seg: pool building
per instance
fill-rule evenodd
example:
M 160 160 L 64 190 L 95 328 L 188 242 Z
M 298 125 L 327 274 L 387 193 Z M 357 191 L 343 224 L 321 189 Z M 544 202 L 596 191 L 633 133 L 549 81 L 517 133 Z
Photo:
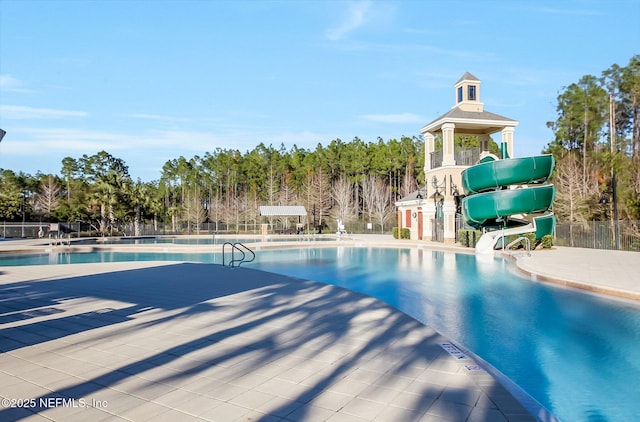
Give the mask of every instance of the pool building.
M 446 113 L 421 128 L 425 143 L 425 186 L 396 202 L 397 210 L 397 224 L 399 229 L 409 229 L 411 239 L 437 241 L 447 243 L 455 243 L 457 230 L 460 226 L 462 220 L 458 218 L 461 190 L 461 175 L 464 170 L 490 154 L 489 147 L 490 135 L 501 132 L 501 146 L 506 157 L 514 157 L 514 131 L 519 122 L 485 110 L 480 95 L 481 80 L 467 71 L 455 84 L 455 105 Z M 455 148 L 455 135 L 478 137 L 480 145 L 478 148 Z M 436 148 L 436 144 L 441 142 L 441 147 Z

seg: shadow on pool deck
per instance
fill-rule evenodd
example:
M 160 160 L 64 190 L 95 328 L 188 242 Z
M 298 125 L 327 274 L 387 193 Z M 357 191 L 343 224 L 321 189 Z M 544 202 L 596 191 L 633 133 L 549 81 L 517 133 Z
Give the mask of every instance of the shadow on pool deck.
M 378 300 L 334 286 L 247 269 L 233 270 L 216 265 L 186 263 L 107 273 L 0 284 L 0 310 L 3 317 L 0 333 L 0 394 L 7 398 L 35 398 L 36 407 L 0 409 L 0 420 L 14 420 L 37 412 L 55 420 L 96 420 L 113 415 L 133 420 L 161 417 L 184 420 L 385 420 L 522 421 L 535 420 L 506 390 L 484 371 L 469 371 L 465 366 L 474 362 L 453 360 L 438 344 L 448 341 L 433 330 Z M 92 406 L 79 413 L 65 407 L 50 407 L 47 400 L 56 397 L 108 401 L 108 407 Z

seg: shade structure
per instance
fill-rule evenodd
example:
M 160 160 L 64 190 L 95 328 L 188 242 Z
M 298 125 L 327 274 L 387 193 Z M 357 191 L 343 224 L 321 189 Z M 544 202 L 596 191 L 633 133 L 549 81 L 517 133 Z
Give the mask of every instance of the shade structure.
M 264 217 L 295 216 L 307 216 L 307 212 L 304 206 L 259 206 L 259 215 Z

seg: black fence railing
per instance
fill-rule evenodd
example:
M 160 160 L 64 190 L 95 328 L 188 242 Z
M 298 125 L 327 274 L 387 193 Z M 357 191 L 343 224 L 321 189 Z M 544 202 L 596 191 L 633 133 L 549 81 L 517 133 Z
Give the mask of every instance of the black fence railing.
M 182 222 L 176 224 L 160 222 L 156 223 L 147 222 L 138 224 L 137 231 L 133 223 L 122 223 L 107 228 L 103 236 L 147 236 L 180 235 L 235 234 L 261 234 L 263 224 L 268 224 L 267 230 L 268 234 L 298 234 L 310 232 L 315 233 L 320 232 L 320 227 L 314 228 L 312 223 L 294 224 L 284 225 L 280 223 L 242 222 L 237 223 L 209 222 L 198 224 Z M 50 231 L 50 224 L 35 222 L 0 222 L 0 238 L 48 238 Z M 95 226 L 87 222 L 72 222 L 70 223 L 57 223 L 57 233 L 71 238 L 100 236 Z M 381 227 L 380 223 L 359 221 L 345 223 L 345 230 L 350 233 L 391 234 L 396 221 L 391 219 Z M 321 233 L 326 234 L 336 233 L 338 229 L 336 220 L 330 220 L 322 224 Z
M 454 158 L 456 165 L 470 166 L 474 165 L 479 161 L 481 152 L 479 147 L 472 147 L 474 148 L 456 149 L 454 152 Z M 443 150 L 439 150 L 431 153 L 430 157 L 431 169 L 437 168 L 442 166 L 443 158 Z
M 617 242 L 620 250 L 633 251 L 640 251 L 640 221 L 619 220 L 617 226 L 610 221 L 591 221 L 583 223 L 558 223 L 556 227 L 556 234 L 555 245 L 562 246 L 577 247 L 599 249 L 616 249 Z M 618 243 L 616 240 L 616 231 L 618 231 Z

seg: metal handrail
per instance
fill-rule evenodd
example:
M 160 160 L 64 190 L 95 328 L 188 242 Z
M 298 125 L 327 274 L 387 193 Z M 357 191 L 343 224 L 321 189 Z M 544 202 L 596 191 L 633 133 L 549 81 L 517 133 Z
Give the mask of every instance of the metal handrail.
M 527 237 L 518 237 L 518 238 L 509 243 L 505 248 L 505 250 L 508 250 L 513 246 L 519 243 L 523 240 L 525 241 L 525 247 L 527 255 L 527 256 L 531 256 L 530 251 L 530 239 Z
M 253 250 L 249 248 L 241 242 L 225 242 L 222 246 L 222 266 L 228 265 L 229 267 L 234 268 L 240 267 L 241 264 L 247 262 L 252 262 L 255 258 L 255 254 Z M 231 259 L 227 265 L 225 259 L 226 255 L 225 250 L 227 245 L 231 246 Z M 241 257 L 237 259 L 235 257 L 235 251 L 238 251 L 241 255 Z M 251 258 L 247 259 L 245 251 L 251 254 Z

